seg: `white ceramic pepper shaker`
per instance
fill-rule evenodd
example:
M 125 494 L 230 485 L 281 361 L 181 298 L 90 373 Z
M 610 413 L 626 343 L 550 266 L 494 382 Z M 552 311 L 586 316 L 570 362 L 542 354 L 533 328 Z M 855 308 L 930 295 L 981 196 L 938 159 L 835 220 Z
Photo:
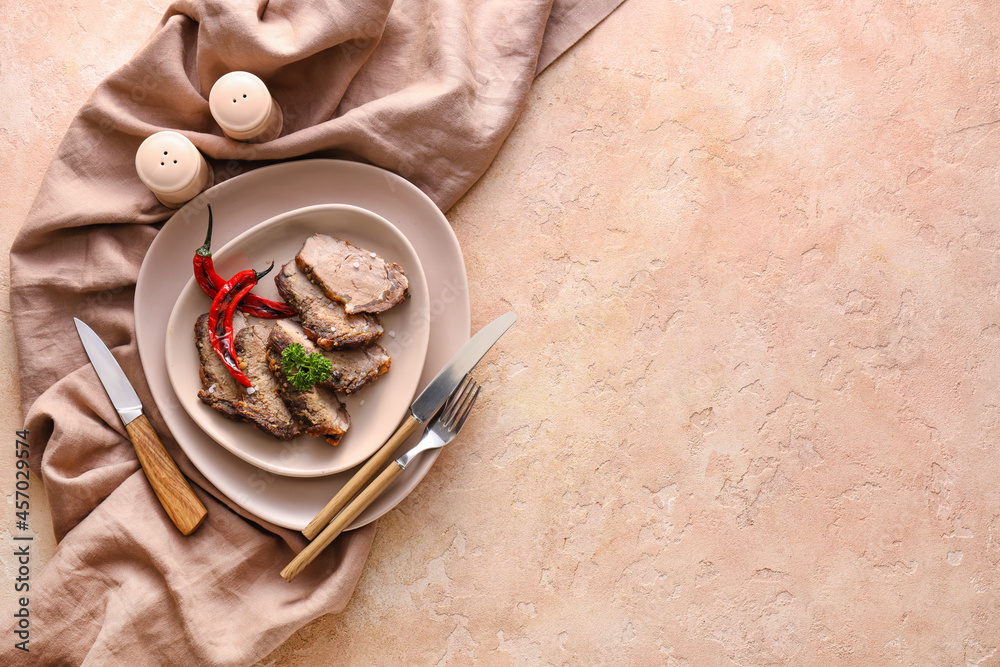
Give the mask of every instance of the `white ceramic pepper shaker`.
M 209 94 L 209 104 L 211 113 L 226 135 L 237 140 L 249 142 L 264 142 L 276 139 L 282 130 L 283 115 L 280 107 L 272 97 L 263 81 L 252 73 L 241 71 L 227 73 L 215 82 Z
M 213 171 L 200 152 L 188 138 L 174 131 L 160 131 L 146 138 L 137 151 L 135 161 L 136 170 L 140 179 L 154 194 L 161 203 L 172 208 L 178 208 L 211 185 L 213 180 Z

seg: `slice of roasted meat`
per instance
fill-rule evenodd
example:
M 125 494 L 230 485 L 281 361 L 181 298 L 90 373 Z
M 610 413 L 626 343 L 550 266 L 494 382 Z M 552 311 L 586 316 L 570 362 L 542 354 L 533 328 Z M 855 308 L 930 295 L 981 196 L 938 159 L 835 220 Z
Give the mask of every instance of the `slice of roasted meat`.
M 346 350 L 323 351 L 317 348 L 309 339 L 301 327 L 289 320 L 277 320 L 270 333 L 269 346 L 278 353 L 291 343 L 300 343 L 307 353 L 320 352 L 331 361 L 332 367 L 331 378 L 319 384 L 339 393 L 351 394 L 377 378 L 389 369 L 392 359 L 380 344 L 373 344 L 366 347 Z
M 234 406 L 239 415 L 262 430 L 282 440 L 291 439 L 302 432 L 292 413 L 281 398 L 279 391 L 279 382 L 269 368 L 267 357 L 267 343 L 270 331 L 266 326 L 257 325 L 243 328 L 236 334 L 235 345 L 240 366 L 246 376 L 251 382 L 253 391 L 245 390 L 241 399 Z
M 243 393 L 241 385 L 234 379 L 212 347 L 210 342 L 208 324 L 209 315 L 205 313 L 198 318 L 195 325 L 195 334 L 200 363 L 199 373 L 203 388 L 198 393 L 199 399 L 232 419 L 242 419 L 234 406 L 242 399 Z
M 350 425 L 350 418 L 345 406 L 339 400 L 333 391 L 326 387 L 317 385 L 305 391 L 299 391 L 289 383 L 281 363 L 280 352 L 269 348 L 268 353 L 269 366 L 278 382 L 278 390 L 282 399 L 291 412 L 305 427 L 305 433 L 315 437 L 324 437 L 331 445 L 337 445 Z
M 276 286 L 283 299 L 297 312 L 307 335 L 325 350 L 354 347 L 368 344 L 383 334 L 383 329 L 376 315 L 366 313 L 348 314 L 342 304 L 329 298 L 319 286 L 311 282 L 307 276 L 301 272 L 294 261 L 289 261 L 275 277 Z
M 373 252 L 368 251 L 342 239 L 316 233 L 307 239 L 296 257 L 297 266 L 332 299 L 342 303 L 349 314 L 362 312 L 375 313 L 382 312 L 401 302 L 406 297 L 408 281 L 400 266 L 386 261 Z

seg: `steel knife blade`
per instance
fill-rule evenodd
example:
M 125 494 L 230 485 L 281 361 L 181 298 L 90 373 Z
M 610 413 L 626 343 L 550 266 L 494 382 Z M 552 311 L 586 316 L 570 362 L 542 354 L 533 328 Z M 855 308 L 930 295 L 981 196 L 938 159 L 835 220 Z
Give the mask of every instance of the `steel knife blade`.
M 390 438 L 339 491 L 334 497 L 310 522 L 302 532 L 308 539 L 314 539 L 347 503 L 392 457 L 395 451 L 413 432 L 419 425 L 425 423 L 437 412 L 459 384 L 517 319 L 516 313 L 509 311 L 490 322 L 460 348 L 411 405 L 410 414 Z
M 143 414 L 141 402 L 137 394 L 115 358 L 105 344 L 90 327 L 79 319 L 74 318 L 79 337 L 90 360 L 100 380 L 124 424 L 128 424 Z
M 437 412 L 463 379 L 478 363 L 506 331 L 513 325 L 517 318 L 515 313 L 511 311 L 500 316 L 482 328 L 477 334 L 467 341 L 413 402 L 410 409 L 412 416 L 420 423 L 424 423 Z
M 111 401 L 122 420 L 147 479 L 168 516 L 182 534 L 189 535 L 201 525 L 207 515 L 207 509 L 191 488 L 173 460 L 166 451 L 150 423 L 144 414 L 140 399 L 115 358 L 106 345 L 92 329 L 79 319 L 73 318 L 84 349 Z

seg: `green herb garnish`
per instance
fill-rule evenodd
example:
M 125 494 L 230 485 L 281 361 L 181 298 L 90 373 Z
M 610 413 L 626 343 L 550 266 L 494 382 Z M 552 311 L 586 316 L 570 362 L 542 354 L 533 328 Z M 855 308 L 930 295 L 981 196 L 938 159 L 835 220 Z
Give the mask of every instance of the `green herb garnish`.
M 281 356 L 283 369 L 293 387 L 299 391 L 306 391 L 316 384 L 329 378 L 332 373 L 332 365 L 329 359 L 319 353 L 314 352 L 307 355 L 302 345 L 298 343 L 293 343 L 283 348 Z

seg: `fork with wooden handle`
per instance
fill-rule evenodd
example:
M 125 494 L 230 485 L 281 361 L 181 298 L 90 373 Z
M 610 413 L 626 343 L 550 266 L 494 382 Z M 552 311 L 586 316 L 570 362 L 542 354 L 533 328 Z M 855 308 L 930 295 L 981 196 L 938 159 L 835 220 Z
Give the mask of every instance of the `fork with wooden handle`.
M 443 406 L 439 415 L 431 422 L 419 443 L 383 470 L 381 474 L 352 501 L 319 533 L 318 537 L 305 547 L 280 573 L 283 578 L 290 582 L 310 563 L 363 511 L 381 494 L 406 467 L 413 458 L 425 451 L 442 447 L 454 439 L 465 423 L 481 389 L 471 376 L 467 376 Z

